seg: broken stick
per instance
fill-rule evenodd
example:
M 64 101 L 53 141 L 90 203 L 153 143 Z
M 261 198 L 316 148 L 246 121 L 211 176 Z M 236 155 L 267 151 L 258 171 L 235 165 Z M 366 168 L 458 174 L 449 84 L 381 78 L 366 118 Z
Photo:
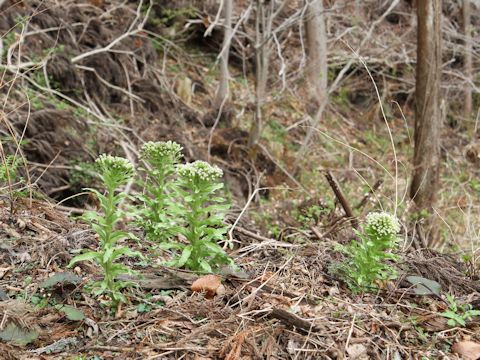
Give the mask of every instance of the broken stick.
M 329 172 L 331 171 L 326 171 L 325 176 L 328 182 L 340 203 L 345 212 L 346 216 L 350 218 L 353 226 L 357 230 L 359 226 L 358 221 L 354 215 L 352 210 L 341 189 L 338 183 L 331 173 Z

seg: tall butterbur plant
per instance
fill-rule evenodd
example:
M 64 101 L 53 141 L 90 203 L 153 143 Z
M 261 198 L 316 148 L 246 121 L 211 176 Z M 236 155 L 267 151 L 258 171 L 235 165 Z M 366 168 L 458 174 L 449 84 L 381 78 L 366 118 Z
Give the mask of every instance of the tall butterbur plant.
M 398 233 L 400 230 L 400 225 L 396 217 L 390 214 L 383 212 L 375 212 L 367 215 L 366 224 L 363 232 L 357 232 L 358 240 L 352 241 L 349 245 L 338 248 L 347 255 L 347 260 L 339 266 L 339 270 L 352 290 L 359 290 L 363 291 L 376 286 L 378 281 L 387 280 L 396 278 L 396 271 L 388 261 L 395 261 L 398 257 L 393 253 L 398 245 Z
M 97 251 L 90 251 L 76 256 L 70 261 L 69 268 L 81 261 L 92 261 L 100 265 L 103 271 L 103 279 L 93 284 L 92 289 L 94 295 L 104 294 L 110 296 L 111 302 L 115 307 L 119 302 L 127 302 L 126 297 L 122 294 L 121 289 L 129 285 L 129 282 L 119 280 L 118 276 L 124 274 L 132 274 L 133 272 L 127 265 L 116 262 L 121 256 L 140 256 L 138 252 L 133 251 L 127 247 L 118 245 L 118 241 L 128 237 L 127 233 L 117 229 L 117 225 L 124 217 L 124 212 L 118 208 L 121 202 L 128 195 L 118 190 L 121 186 L 126 184 L 134 175 L 133 165 L 126 159 L 103 154 L 95 161 L 98 169 L 100 178 L 105 188 L 104 195 L 95 189 L 87 189 L 99 199 L 102 214 L 92 211 L 84 215 L 84 219 L 89 222 L 93 230 L 98 234 L 99 242 L 99 247 Z
M 22 178 L 18 176 L 18 172 L 21 161 L 21 157 L 12 155 L 3 156 L 3 153 L 1 157 L 0 168 L 0 193 L 5 192 L 8 196 L 10 203 L 10 210 L 13 214 L 15 200 L 25 194 L 25 191 L 17 190 L 17 186 L 22 183 Z
M 17 179 L 18 168 L 20 164 L 20 158 L 12 155 L 8 155 L 3 158 L 0 164 L 0 186 L 8 185 L 16 181 Z
M 167 242 L 162 244 L 163 249 L 174 249 L 178 251 L 178 256 L 169 263 L 173 266 L 184 267 L 196 271 L 212 272 L 221 265 L 233 265 L 233 262 L 217 242 L 224 239 L 227 229 L 223 222 L 224 216 L 229 207 L 224 199 L 218 193 L 223 188 L 223 184 L 220 180 L 223 174 L 221 169 L 203 161 L 195 161 L 195 162 L 177 166 L 177 196 L 180 201 L 174 203 L 170 211 L 183 221 L 176 230 L 187 239 L 188 244 L 176 242 Z
M 175 183 L 172 181 L 172 176 L 175 172 L 175 167 L 179 162 L 182 156 L 182 152 L 183 148 L 177 143 L 170 141 L 165 142 L 148 142 L 144 144 L 141 150 L 141 155 L 147 166 L 143 170 L 146 176 L 144 180 L 138 181 L 145 191 L 138 197 L 143 205 L 139 212 L 138 223 L 144 230 L 149 239 L 159 241 L 165 241 L 171 234 L 175 221 L 169 213 L 169 208 L 171 203 L 170 198 Z

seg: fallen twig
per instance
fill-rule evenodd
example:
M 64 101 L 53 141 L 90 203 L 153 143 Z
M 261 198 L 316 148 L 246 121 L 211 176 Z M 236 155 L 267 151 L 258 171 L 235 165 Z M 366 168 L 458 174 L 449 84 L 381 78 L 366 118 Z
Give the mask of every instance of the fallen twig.
M 354 215 L 352 210 L 341 189 L 338 183 L 331 173 L 328 170 L 325 175 L 326 178 L 328 182 L 340 203 L 346 214 L 351 220 L 352 224 L 355 229 L 358 229 L 359 226 L 358 221 Z
M 292 326 L 298 329 L 308 333 L 315 332 L 319 332 L 322 330 L 317 326 L 313 324 L 313 323 L 298 316 L 290 312 L 283 309 L 274 308 L 269 315 L 271 317 L 277 319 L 290 326 Z

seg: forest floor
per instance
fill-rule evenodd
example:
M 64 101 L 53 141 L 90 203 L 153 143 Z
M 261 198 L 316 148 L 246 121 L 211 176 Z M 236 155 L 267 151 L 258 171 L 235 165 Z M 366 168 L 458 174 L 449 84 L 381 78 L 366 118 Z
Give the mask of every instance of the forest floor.
M 470 351 L 473 359 L 479 356 L 480 318 L 465 318 L 466 311 L 480 309 L 476 199 L 480 190 L 477 174 L 464 156 L 474 123 L 444 129 L 444 153 L 446 169 L 442 175 L 443 185 L 450 190 L 439 194 L 438 221 L 434 232 L 439 250 L 426 250 L 423 243 L 430 230 L 411 224 L 422 217 L 405 198 L 410 171 L 412 114 L 408 85 L 390 80 L 382 94 L 398 103 L 388 102 L 388 121 L 383 119 L 369 77 L 361 66 L 346 77 L 343 87 L 334 93 L 317 139 L 304 159 L 294 158 L 304 135 L 305 114 L 308 110 L 299 76 L 289 80 L 292 88 L 272 95 L 265 107 L 267 122 L 259 151 L 253 157 L 246 147 L 252 110 L 253 78 L 244 75 L 235 55 L 232 68 L 233 115 L 215 128 L 210 110 L 217 79 L 216 60 L 219 39 L 202 40 L 196 22 L 178 43 L 162 36 L 176 26 L 164 27 L 172 20 L 155 8 L 145 31 L 137 31 L 139 9 L 122 4 L 94 6 L 95 1 L 59 4 L 47 0 L 38 7 L 22 3 L 4 8 L 0 16 L 0 28 L 4 34 L 6 69 L 2 94 L 6 100 L 2 145 L 5 153 L 16 153 L 19 142 L 29 166 L 17 183 L 6 186 L 0 200 L 0 359 L 356 359 L 453 359 Z M 74 217 L 96 206 L 82 189 L 97 185 L 92 161 L 102 152 L 117 153 L 138 164 L 138 149 L 143 141 L 175 140 L 184 147 L 185 161 L 207 160 L 222 167 L 233 205 L 226 221 L 235 225 L 232 232 L 236 247 L 228 253 L 241 270 L 221 273 L 212 294 L 192 291 L 192 285 L 201 275 L 160 265 L 168 257 L 137 228 L 132 229 L 139 241 L 128 240 L 128 246 L 143 253 L 148 262 L 126 257 L 125 261 L 142 275 L 128 294 L 129 302 L 113 313 L 83 288 L 88 281 L 100 277 L 99 268 L 83 262 L 71 270 L 66 266 L 80 249 L 96 249 L 99 241 L 89 226 Z M 360 222 L 368 212 L 382 208 L 396 213 L 403 224 L 401 258 L 395 265 L 400 277 L 367 294 L 355 294 L 330 270 L 344 258 L 336 247 L 355 238 L 355 232 L 324 175 L 327 170 L 334 174 Z M 437 282 L 442 291 L 419 291 L 407 279 L 410 275 Z M 384 25 L 383 37 L 396 36 L 409 26 L 401 21 Z M 178 90 L 190 80 L 197 90 L 187 96 Z M 453 326 L 446 321 L 452 312 L 466 322 Z M 336 57 L 337 74 L 345 62 Z M 401 73 L 407 80 L 412 75 L 408 68 Z M 92 49 L 104 47 L 105 52 L 92 53 Z M 113 40 L 118 51 L 108 51 Z M 302 171 L 292 176 L 298 163 Z M 21 60 L 25 67 L 12 66 Z M 25 50 L 20 57 L 19 43 Z M 22 32 L 22 24 L 31 32 Z
M 82 289 L 87 280 L 99 278 L 98 268 L 84 263 L 72 271 L 65 270 L 73 250 L 83 248 L 95 249 L 97 241 L 92 231 L 87 227 L 72 221 L 49 204 L 35 201 L 30 209 L 24 201 L 16 205 L 16 213 L 12 215 L 5 206 L 1 216 L 2 256 L 0 304 L 3 315 L 2 348 L 2 359 L 290 359 L 362 359 L 455 358 L 450 349 L 461 341 L 478 341 L 480 323 L 472 318 L 465 327 L 451 327 L 442 314 L 449 308 L 443 299 L 433 294 L 418 295 L 404 279 L 405 274 L 413 274 L 437 281 L 461 302 L 478 306 L 479 281 L 463 275 L 469 270 L 455 258 L 425 250 L 411 252 L 398 264 L 402 275 L 399 280 L 372 294 L 354 295 L 328 272 L 329 265 L 338 260 L 338 253 L 334 249 L 336 242 L 328 237 L 301 242 L 264 239 L 240 228 L 235 237 L 242 245 L 230 255 L 243 270 L 230 274 L 219 274 L 224 287 L 213 298 L 191 290 L 191 284 L 200 276 L 184 271 L 166 268 L 158 265 L 131 263 L 144 276 L 128 295 L 131 302 L 113 314 Z M 149 256 L 151 252 L 144 241 L 141 246 L 130 244 Z

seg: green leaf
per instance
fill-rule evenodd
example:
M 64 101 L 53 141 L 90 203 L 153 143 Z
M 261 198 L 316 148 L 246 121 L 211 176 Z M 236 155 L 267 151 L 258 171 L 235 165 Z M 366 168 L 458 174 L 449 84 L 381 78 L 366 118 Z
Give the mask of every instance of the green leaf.
M 455 327 L 456 325 L 456 321 L 452 319 L 449 319 L 447 322 L 447 324 L 451 327 Z
M 207 212 L 212 212 L 212 213 L 216 212 L 225 213 L 230 207 L 230 205 L 223 205 L 218 204 L 214 205 L 211 205 L 205 208 L 204 210 Z
M 94 231 L 98 234 L 102 242 L 105 241 L 106 235 L 106 234 L 103 227 L 102 226 L 98 224 L 92 223 L 91 226 Z
M 413 291 L 418 295 L 430 295 L 434 294 L 439 296 L 441 291 L 441 286 L 438 282 L 431 280 L 418 276 L 409 276 L 405 279 L 414 286 Z
M 105 251 L 103 255 L 103 263 L 107 263 L 108 261 L 113 260 L 112 255 L 114 251 L 114 248 L 107 246 Z
M 151 305 L 143 303 L 141 303 L 137 305 L 137 311 L 140 313 L 145 313 L 151 311 L 152 308 Z
M 112 258 L 115 259 L 119 258 L 119 257 L 124 255 L 132 257 L 140 257 L 141 255 L 141 253 L 137 251 L 134 251 L 127 247 L 121 247 L 123 248 L 119 248 L 115 249 L 112 255 Z
M 109 243 L 112 244 L 123 238 L 126 238 L 130 235 L 126 232 L 118 230 L 117 230 L 113 232 L 112 232 L 109 239 Z
M 111 293 L 113 299 L 119 302 L 126 303 L 128 302 L 128 300 L 121 292 L 117 291 Z
M 190 244 L 189 246 L 187 246 L 183 249 L 182 254 L 178 261 L 177 262 L 177 266 L 180 267 L 184 265 L 188 260 L 192 252 L 193 248 Z
M 466 324 L 466 323 L 462 316 L 451 311 L 446 311 L 440 314 L 440 315 L 451 320 L 447 321 L 450 326 L 455 326 L 458 324 L 462 326 L 463 328 Z
M 90 222 L 93 220 L 97 221 L 102 218 L 97 212 L 93 211 L 89 211 L 87 212 L 81 216 L 81 219 L 86 220 L 84 221 Z
M 480 316 L 480 310 L 468 310 L 467 312 L 469 316 L 473 317 L 478 316 Z
M 39 286 L 42 288 L 49 288 L 53 287 L 57 285 L 62 285 L 71 284 L 75 285 L 81 282 L 82 278 L 70 272 L 61 272 L 63 273 L 58 273 L 40 283 Z
M 65 305 L 59 304 L 55 306 L 56 309 L 64 313 L 69 320 L 74 321 L 80 321 L 85 319 L 85 316 L 83 312 L 74 307 L 67 305 Z
M 102 254 L 97 252 L 91 251 L 86 253 L 85 253 L 75 256 L 70 262 L 68 266 L 68 267 L 72 267 L 75 263 L 82 261 L 92 260 L 94 259 L 98 261 L 101 261 L 102 257 Z
M 134 275 L 136 272 L 128 267 L 128 266 L 121 264 L 113 264 L 110 268 L 110 275 L 114 277 L 116 277 L 119 275 L 123 274 L 127 274 Z
M 13 322 L 10 322 L 0 333 L 0 338 L 4 341 L 10 342 L 16 345 L 21 346 L 27 345 L 37 339 L 39 335 L 39 332 L 35 330 L 31 330 L 21 327 Z
M 175 249 L 178 250 L 183 250 L 185 246 L 185 245 L 179 243 L 169 242 L 164 242 L 159 245 L 160 249 L 165 250 Z
M 206 260 L 202 259 L 199 263 L 202 270 L 209 273 L 212 273 L 213 271 L 210 265 Z
M 220 254 L 224 254 L 225 253 L 222 247 L 214 243 L 208 242 L 206 242 L 202 245 L 211 252 L 211 255 L 214 255 L 220 253 Z

